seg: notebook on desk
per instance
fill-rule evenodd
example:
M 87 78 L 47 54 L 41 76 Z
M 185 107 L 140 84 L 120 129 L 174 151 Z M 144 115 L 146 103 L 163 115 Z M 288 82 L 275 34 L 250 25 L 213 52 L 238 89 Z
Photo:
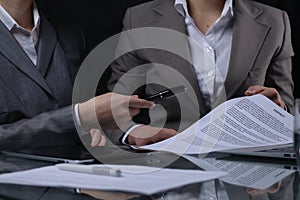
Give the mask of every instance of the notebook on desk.
M 226 161 L 231 161 L 243 163 L 249 163 L 261 165 L 266 166 L 274 167 L 284 169 L 294 170 L 298 170 L 300 169 L 295 159 L 284 159 L 276 157 L 269 157 L 263 156 L 265 157 L 255 156 L 235 155 L 230 154 L 232 155 L 228 156 L 224 156 L 220 158 L 216 158 L 221 161 L 223 160 Z
M 250 148 L 231 150 L 227 150 L 223 152 L 236 155 L 238 155 L 252 156 L 263 157 L 277 158 L 292 159 L 296 159 L 296 154 L 294 150 L 293 144 L 286 144 L 288 145 L 273 146 L 271 149 L 270 147 L 264 148 L 265 147 L 259 148 Z
M 28 159 L 44 161 L 58 163 L 90 163 L 94 161 L 94 159 L 91 155 L 91 154 L 86 151 L 84 147 L 80 146 L 61 146 L 59 147 L 35 148 L 27 149 L 23 149 L 11 151 L 2 151 L 3 155 L 9 156 Z

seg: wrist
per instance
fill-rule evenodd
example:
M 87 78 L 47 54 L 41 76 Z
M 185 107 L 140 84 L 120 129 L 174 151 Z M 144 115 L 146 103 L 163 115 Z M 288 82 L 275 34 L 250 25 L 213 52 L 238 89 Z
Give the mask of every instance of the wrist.
M 137 144 L 136 143 L 135 138 L 136 137 L 129 135 L 127 139 L 128 143 L 128 144 L 133 145 Z
M 122 144 L 129 145 L 127 144 L 131 145 L 135 145 L 136 143 L 135 139 L 137 139 L 134 136 L 130 135 L 136 128 L 143 126 L 142 124 L 138 124 L 136 125 L 130 126 L 132 127 L 128 129 L 124 135 L 122 139 Z
M 88 101 L 89 102 L 86 102 L 78 104 L 78 111 L 79 117 L 81 124 L 82 128 L 86 131 L 88 131 L 94 128 L 97 128 L 98 123 L 99 125 L 93 103 Z

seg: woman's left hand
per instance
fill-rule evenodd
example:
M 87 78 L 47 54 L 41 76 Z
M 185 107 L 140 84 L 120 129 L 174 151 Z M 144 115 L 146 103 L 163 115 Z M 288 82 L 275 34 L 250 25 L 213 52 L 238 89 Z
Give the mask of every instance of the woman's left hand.
M 260 94 L 265 96 L 267 97 L 279 106 L 284 109 L 285 109 L 285 104 L 281 97 L 279 93 L 275 88 L 271 88 L 257 85 L 258 86 L 250 86 L 245 93 L 246 96 L 251 96 L 256 94 Z

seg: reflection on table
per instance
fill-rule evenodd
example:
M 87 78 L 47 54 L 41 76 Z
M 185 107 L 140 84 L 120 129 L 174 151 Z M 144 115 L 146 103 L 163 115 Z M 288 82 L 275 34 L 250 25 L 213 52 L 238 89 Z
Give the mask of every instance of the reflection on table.
M 82 188 L 77 192 L 69 188 L 55 188 L 39 187 L 16 185 L 0 184 L 0 199 L 26 199 L 30 200 L 41 199 L 154 199 L 160 200 L 164 199 L 168 200 L 195 199 L 214 200 L 212 199 L 229 200 L 246 200 L 250 199 L 263 200 L 288 200 L 299 199 L 299 178 L 297 173 L 286 173 L 286 176 L 281 177 L 278 181 L 274 182 L 274 172 L 276 172 L 278 177 L 282 176 L 286 172 L 282 163 L 275 160 L 264 162 L 265 159 L 252 159 L 251 162 L 246 158 L 240 157 L 236 158 L 225 154 L 211 154 L 207 156 L 193 156 L 194 161 L 192 162 L 188 159 L 170 153 L 162 152 L 148 152 L 131 154 L 131 157 L 125 157 L 119 152 L 116 153 L 115 149 L 110 147 L 101 148 L 101 153 L 103 153 L 112 164 L 124 164 L 139 165 L 155 167 L 160 167 L 167 165 L 168 168 L 190 169 L 205 169 L 210 171 L 225 170 L 231 171 L 230 176 L 224 179 L 189 185 L 149 196 L 113 191 L 95 191 Z M 31 169 L 46 166 L 53 165 L 53 163 L 22 159 L 0 155 L 0 173 L 6 173 Z M 255 177 L 261 185 L 262 181 L 267 187 L 256 188 L 254 182 Z M 201 168 L 198 162 L 202 163 Z M 247 178 L 248 182 L 244 180 Z M 271 179 L 268 175 L 272 176 Z

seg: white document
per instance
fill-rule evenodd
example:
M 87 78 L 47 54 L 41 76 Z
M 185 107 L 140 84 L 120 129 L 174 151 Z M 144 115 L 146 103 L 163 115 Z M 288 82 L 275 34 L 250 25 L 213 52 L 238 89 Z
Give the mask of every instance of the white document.
M 179 134 L 171 138 L 161 142 L 150 145 L 139 147 L 142 149 L 156 150 L 173 152 L 181 155 L 184 154 L 201 154 L 218 151 L 244 148 L 263 147 L 282 145 L 293 143 L 293 116 L 288 113 L 267 98 L 261 95 L 255 95 L 250 97 L 243 97 L 230 100 L 222 104 L 188 128 Z
M 101 190 L 118 191 L 143 194 L 150 195 L 194 183 L 202 182 L 216 179 L 227 175 L 227 173 L 221 172 L 207 172 L 199 170 L 189 170 L 165 169 L 149 167 L 121 165 L 106 165 L 113 168 L 122 170 L 122 177 L 116 177 L 101 175 L 97 175 L 65 171 L 61 170 L 54 166 L 46 167 L 20 172 L 4 174 L 0 175 L 0 183 L 5 183 L 12 184 L 49 187 L 84 188 L 82 189 Z
M 200 159 L 192 156 L 186 155 L 184 157 L 195 164 L 203 169 L 211 171 L 221 171 L 226 172 L 230 175 L 220 179 L 223 181 L 232 184 L 247 187 L 263 190 L 268 188 L 277 183 L 286 177 L 294 173 L 296 171 L 286 169 L 282 169 L 274 167 L 267 166 L 250 163 L 243 163 L 228 161 L 221 160 L 217 160 L 214 158 L 210 158 Z

